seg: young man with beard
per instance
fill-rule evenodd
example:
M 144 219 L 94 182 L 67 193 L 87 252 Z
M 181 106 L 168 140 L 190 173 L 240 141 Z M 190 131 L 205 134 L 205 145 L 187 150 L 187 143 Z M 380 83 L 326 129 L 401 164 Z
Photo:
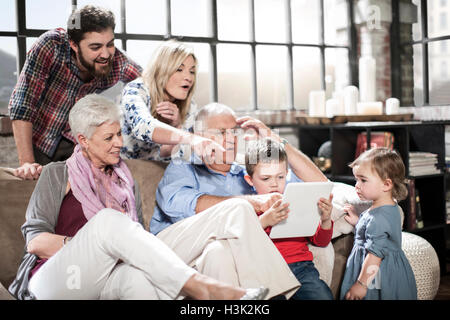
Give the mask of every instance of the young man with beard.
M 115 48 L 114 39 L 115 18 L 112 12 L 95 6 L 88 5 L 76 11 L 69 17 L 67 31 L 61 28 L 48 31 L 39 38 L 30 50 L 9 103 L 10 116 L 17 148 L 20 166 L 14 173 L 24 179 L 37 179 L 44 165 L 50 162 L 64 160 L 71 155 L 75 141 L 70 132 L 68 121 L 68 114 L 74 104 L 80 99 L 90 93 L 99 93 L 115 85 L 120 81 L 126 83 L 140 76 L 142 68 L 131 60 L 123 53 Z

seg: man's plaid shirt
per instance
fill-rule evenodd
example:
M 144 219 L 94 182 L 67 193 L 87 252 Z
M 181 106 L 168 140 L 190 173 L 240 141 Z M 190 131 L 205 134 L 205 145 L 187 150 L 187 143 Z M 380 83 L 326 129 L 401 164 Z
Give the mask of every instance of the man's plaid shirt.
M 140 76 L 142 68 L 131 60 L 122 52 L 116 49 L 112 69 L 109 75 L 103 78 L 96 78 L 86 83 L 81 80 L 79 70 L 72 60 L 72 53 L 66 32 L 62 27 L 45 33 L 40 37 L 27 54 L 27 58 L 9 102 L 10 120 L 21 120 L 33 122 L 32 142 L 34 146 L 47 155 L 52 157 L 62 136 L 75 141 L 70 132 L 68 121 L 69 111 L 78 100 L 90 93 L 99 93 L 113 86 L 120 81 L 126 83 Z

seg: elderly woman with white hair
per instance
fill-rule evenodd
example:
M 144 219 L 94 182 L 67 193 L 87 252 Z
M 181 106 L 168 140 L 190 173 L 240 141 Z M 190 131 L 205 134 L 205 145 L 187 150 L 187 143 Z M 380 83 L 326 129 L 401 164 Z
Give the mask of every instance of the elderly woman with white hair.
M 26 252 L 18 271 L 17 277 L 9 289 L 18 299 L 174 299 L 185 296 L 197 299 L 221 299 L 262 298 L 267 291 L 263 288 L 246 290 L 228 285 L 201 274 L 186 265 L 171 249 L 141 226 L 142 216 L 139 191 L 128 168 L 119 156 L 122 145 L 122 135 L 120 125 L 120 110 L 114 103 L 98 95 L 88 95 L 77 102 L 70 112 L 69 123 L 78 143 L 73 154 L 67 161 L 52 163 L 44 167 L 28 206 L 22 231 L 26 241 Z

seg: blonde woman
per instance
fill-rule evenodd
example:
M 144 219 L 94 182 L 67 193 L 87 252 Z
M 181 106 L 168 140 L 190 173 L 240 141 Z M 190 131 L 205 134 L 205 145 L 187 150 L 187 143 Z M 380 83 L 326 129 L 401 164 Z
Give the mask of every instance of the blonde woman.
M 196 80 L 197 60 L 192 49 L 181 43 L 173 40 L 169 40 L 163 43 L 155 52 L 152 59 L 141 77 L 127 84 L 122 93 L 121 106 L 124 116 L 121 123 L 124 141 L 121 155 L 125 158 L 169 161 L 174 146 L 180 143 L 195 145 L 199 139 L 188 132 L 193 126 L 193 116 L 196 107 L 191 102 Z

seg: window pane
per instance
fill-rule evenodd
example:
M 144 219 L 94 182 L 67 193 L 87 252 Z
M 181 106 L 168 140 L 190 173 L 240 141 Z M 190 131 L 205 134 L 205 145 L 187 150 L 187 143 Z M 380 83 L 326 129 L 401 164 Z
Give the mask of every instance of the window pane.
M 72 6 L 70 0 L 57 1 L 51 0 L 26 0 L 26 24 L 27 28 L 32 29 L 44 29 L 46 30 L 54 28 L 60 27 L 67 28 L 67 21 L 72 11 Z
M 174 35 L 193 36 L 201 36 L 208 37 L 212 36 L 212 31 L 211 27 L 212 23 L 211 18 L 211 0 L 192 0 L 188 1 L 184 0 L 171 0 L 171 14 L 172 32 Z
M 450 18 L 450 13 L 449 9 L 447 5 L 443 6 L 436 2 L 433 6 L 428 5 L 428 33 L 429 37 L 437 37 L 447 35 L 449 34 Z M 420 14 L 420 5 L 418 5 L 418 9 Z M 417 0 L 415 0 L 414 3 L 421 2 Z M 430 3 L 430 1 L 427 2 Z
M 258 102 L 258 108 L 261 109 L 277 110 L 282 109 L 288 109 L 287 74 L 287 48 L 283 46 L 265 46 L 261 45 L 256 47 L 257 88 Z
M 450 40 L 444 40 L 446 41 L 429 42 L 429 78 L 430 100 L 430 104 L 449 104 L 450 102 L 449 86 L 450 78 L 450 61 L 448 51 L 449 46 L 450 48 Z
M 217 3 L 218 29 L 218 35 L 219 39 L 224 40 L 250 41 L 251 37 L 250 32 L 250 0 L 218 0 Z
M 294 104 L 296 109 L 307 109 L 309 102 L 309 92 L 315 90 L 321 90 L 320 61 L 320 51 L 318 48 L 298 47 L 293 47 L 293 60 L 294 92 Z
M 220 44 L 217 46 L 218 78 L 218 98 L 219 102 L 229 106 L 236 110 L 247 110 L 252 109 L 252 91 L 251 56 L 251 47 L 248 45 L 232 45 Z
M 126 29 L 127 33 L 152 34 L 167 34 L 167 13 L 166 0 L 154 0 L 150 1 L 134 0 L 126 0 Z
M 348 37 L 348 22 L 347 5 L 346 1 L 324 0 L 325 34 L 325 43 L 333 45 L 348 45 L 349 42 Z
M 422 45 L 413 45 L 413 74 L 414 90 L 413 94 L 414 100 L 414 105 L 419 106 L 423 106 L 424 103 L 423 98 L 423 79 L 422 56 Z M 408 81 L 408 75 L 403 73 L 402 79 L 404 90 L 409 86 L 405 86 L 405 80 Z M 402 96 L 406 95 L 402 92 Z M 429 72 L 433 72 L 430 69 Z M 430 89 L 431 91 L 431 86 Z
M 121 50 L 123 49 L 122 46 L 122 41 L 119 39 L 115 39 L 114 42 L 115 47 Z
M 257 41 L 264 42 L 277 42 L 282 43 L 286 42 L 287 38 L 286 14 L 287 12 L 286 5 L 286 1 L 274 0 L 260 0 L 254 1 L 255 11 L 255 37 Z
M 15 0 L 2 0 L 1 4 L 0 15 L 0 30 L 3 31 L 16 31 L 17 29 L 16 21 Z
M 37 40 L 39 38 L 35 37 L 27 37 L 26 40 L 27 53 L 30 50 L 33 45 Z
M 198 61 L 197 72 L 197 79 L 195 87 L 195 92 L 193 96 L 194 101 L 198 107 L 201 107 L 211 102 L 212 102 L 211 97 L 211 52 L 210 45 L 205 43 L 190 43 L 186 42 L 187 45 L 194 48 L 194 52 L 196 56 Z
M 127 53 L 130 57 L 132 59 L 144 68 L 146 68 L 155 50 L 162 42 L 160 41 L 156 41 L 134 40 L 127 40 Z
M 81 8 L 88 4 L 91 5 L 99 6 L 110 10 L 114 13 L 115 17 L 115 24 L 116 22 L 115 32 L 119 33 L 122 32 L 121 21 L 121 7 L 120 0 L 78 0 L 77 3 L 77 8 Z
M 303 0 L 291 0 L 292 34 L 292 39 L 294 43 L 309 43 L 318 44 L 320 37 L 319 30 L 320 30 L 319 26 L 320 22 L 319 15 L 320 10 L 319 5 L 319 1 Z
M 417 22 L 412 25 L 412 32 L 413 40 L 416 41 L 420 40 L 422 38 L 421 21 L 421 1 L 419 0 L 412 0 L 413 4 L 417 6 Z M 429 34 L 432 34 L 434 29 L 433 21 L 428 20 L 428 30 Z M 428 14 L 431 14 L 432 10 L 430 12 L 430 10 L 432 6 L 428 5 Z M 403 6 L 400 6 L 400 11 L 402 7 Z M 430 3 L 430 1 L 427 2 Z
M 338 93 L 342 91 L 350 83 L 348 53 L 348 49 L 326 49 L 325 51 L 326 77 L 325 75 L 326 94 L 327 98 L 331 98 L 334 92 Z
M 15 38 L 5 37 L 0 37 L 0 114 L 8 115 L 8 105 L 10 97 L 17 80 L 16 57 L 16 49 L 17 43 Z

